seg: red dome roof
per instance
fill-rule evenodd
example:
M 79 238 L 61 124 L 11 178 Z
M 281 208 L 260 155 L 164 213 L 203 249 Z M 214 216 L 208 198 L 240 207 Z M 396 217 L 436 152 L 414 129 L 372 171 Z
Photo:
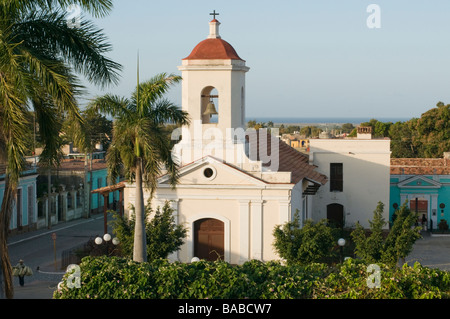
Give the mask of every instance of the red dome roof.
M 209 38 L 200 42 L 192 51 L 189 56 L 182 60 L 205 59 L 223 59 L 242 60 L 238 55 L 233 47 L 229 43 L 225 41 L 220 38 Z

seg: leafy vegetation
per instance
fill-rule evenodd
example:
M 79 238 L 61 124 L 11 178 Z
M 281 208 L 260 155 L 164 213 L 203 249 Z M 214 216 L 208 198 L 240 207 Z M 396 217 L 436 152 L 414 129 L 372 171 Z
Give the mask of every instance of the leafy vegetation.
M 183 225 L 176 224 L 173 215 L 173 210 L 167 201 L 162 208 L 158 207 L 154 213 L 149 204 L 146 205 L 145 218 L 146 223 L 145 227 L 146 231 L 147 256 L 147 260 L 150 261 L 162 258 L 166 258 L 172 253 L 178 250 L 183 243 L 187 230 Z M 121 251 L 124 257 L 131 258 L 133 254 L 134 234 L 134 229 L 135 219 L 133 209 L 132 214 L 130 219 L 119 216 L 115 211 L 113 214 L 112 226 L 113 232 L 120 241 Z
M 316 223 L 311 220 L 306 220 L 303 226 L 301 226 L 298 211 L 297 211 L 293 221 L 284 224 L 276 226 L 273 232 L 274 238 L 274 247 L 280 257 L 286 260 L 287 264 L 297 263 L 306 264 L 316 262 L 322 262 L 332 256 L 333 250 L 336 240 L 333 229 L 326 224 L 326 220 L 322 220 Z
M 181 77 L 172 74 L 160 73 L 149 80 L 141 83 L 138 81 L 136 88 L 129 98 L 108 94 L 96 98 L 90 102 L 87 113 L 100 113 L 112 116 L 114 120 L 112 140 L 106 156 L 109 176 L 110 180 L 115 181 L 118 177 L 123 176 L 129 181 L 135 183 L 135 223 L 133 260 L 138 261 L 146 261 L 147 255 L 146 249 L 145 222 L 145 208 L 143 195 L 144 186 L 149 189 L 152 197 L 157 185 L 157 179 L 165 168 L 170 178 L 169 181 L 172 186 L 176 185 L 178 177 L 178 167 L 172 157 L 171 150 L 171 142 L 164 127 L 166 123 L 189 124 L 188 114 L 164 97 L 172 85 L 180 81 Z
M 383 122 L 373 119 L 365 123 L 361 123 L 362 126 L 368 126 L 372 127 L 374 137 L 387 137 L 391 139 L 391 149 L 393 158 L 439 158 L 450 149 L 450 104 L 445 105 L 443 102 L 438 102 L 435 107 L 422 114 L 420 118 L 413 118 L 404 122 Z M 352 131 L 353 135 L 356 135 L 356 131 Z
M 381 262 L 393 267 L 401 260 L 405 258 L 411 251 L 415 241 L 421 237 L 420 232 L 421 226 L 414 226 L 417 220 L 416 214 L 409 209 L 404 203 L 395 213 L 393 224 L 388 234 L 385 237 L 383 229 L 387 223 L 383 217 L 384 204 L 379 202 L 375 211 L 373 219 L 369 221 L 370 227 L 369 234 L 358 222 L 355 229 L 351 234 L 352 238 L 355 243 L 355 254 L 367 263 L 374 263 Z
M 62 116 L 67 116 L 77 128 L 77 143 L 84 144 L 85 138 L 82 119 L 79 113 L 77 99 L 82 89 L 78 76 L 82 75 L 92 84 L 104 87 L 110 84 L 118 84 L 120 65 L 105 56 L 112 49 L 101 30 L 94 26 L 88 19 L 82 19 L 77 27 L 70 26 L 66 10 L 70 4 L 78 4 L 96 17 L 106 16 L 112 8 L 111 0 L 90 0 L 76 1 L 54 0 L 50 1 L 38 0 L 0 1 L 0 120 L 0 163 L 6 166 L 5 188 L 0 215 L 0 270 L 3 274 L 4 281 L 0 283 L 0 297 L 4 292 L 7 298 L 13 298 L 13 289 L 7 244 L 7 236 L 14 199 L 20 175 L 26 167 L 25 158 L 31 135 L 30 112 L 34 115 L 39 126 L 39 132 L 44 147 L 39 161 L 49 166 L 59 163 L 58 150 L 61 145 L 60 138 Z
M 81 288 L 69 288 L 71 279 L 69 273 L 64 276 L 63 281 L 54 293 L 55 299 L 190 299 L 356 299 L 403 299 L 450 298 L 450 272 L 423 267 L 417 263 L 412 267 L 406 265 L 400 268 L 379 264 L 380 282 L 378 288 L 368 284 L 372 274 L 368 269 L 367 264 L 359 260 L 350 259 L 341 264 L 330 266 L 321 263 L 284 265 L 279 262 L 264 262 L 252 260 L 240 265 L 231 265 L 222 261 L 211 262 L 203 261 L 192 263 L 171 262 L 162 259 L 138 263 L 125 258 L 111 257 L 85 257 L 80 265 L 81 281 Z

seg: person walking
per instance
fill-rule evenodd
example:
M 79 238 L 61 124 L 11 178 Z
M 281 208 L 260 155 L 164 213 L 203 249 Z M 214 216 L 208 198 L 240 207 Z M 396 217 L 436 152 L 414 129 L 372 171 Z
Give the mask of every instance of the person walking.
M 13 267 L 13 276 L 19 277 L 19 282 L 20 286 L 24 286 L 24 277 L 27 276 L 31 276 L 33 273 L 30 267 L 25 265 L 23 260 L 21 259 L 17 265 Z

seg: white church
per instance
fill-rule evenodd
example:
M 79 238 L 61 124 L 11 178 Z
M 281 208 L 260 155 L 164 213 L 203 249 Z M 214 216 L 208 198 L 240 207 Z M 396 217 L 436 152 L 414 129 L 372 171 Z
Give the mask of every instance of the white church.
M 209 260 L 221 259 L 233 264 L 240 264 L 251 259 L 266 261 L 278 258 L 273 246 L 273 231 L 275 226 L 290 221 L 298 209 L 301 218 L 312 218 L 312 200 L 319 188 L 327 183 L 327 177 L 316 170 L 316 166 L 309 163 L 309 158 L 264 131 L 245 131 L 245 76 L 249 69 L 231 45 L 220 37 L 219 30 L 219 21 L 214 18 L 209 24 L 209 36 L 197 45 L 178 67 L 182 74 L 182 109 L 190 114 L 191 124 L 173 133 L 173 139 L 180 139 L 173 151 L 179 164 L 179 183 L 174 190 L 169 184 L 167 176 L 161 176 L 152 201 L 152 208 L 162 207 L 165 201 L 170 201 L 174 211 L 175 220 L 187 227 L 188 233 L 185 242 L 179 251 L 170 256 L 171 260 L 190 262 L 193 257 Z M 135 185 L 127 183 L 124 192 L 124 207 L 126 212 L 130 204 L 134 204 Z M 146 191 L 144 197 L 145 203 L 150 194 Z

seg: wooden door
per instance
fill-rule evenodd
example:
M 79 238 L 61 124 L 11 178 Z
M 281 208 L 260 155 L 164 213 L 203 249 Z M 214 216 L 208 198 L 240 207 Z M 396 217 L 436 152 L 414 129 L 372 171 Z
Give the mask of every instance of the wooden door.
M 200 219 L 194 223 L 194 256 L 198 257 L 198 258 L 210 261 L 214 261 L 218 259 L 224 259 L 224 223 L 219 220 L 210 218 Z

